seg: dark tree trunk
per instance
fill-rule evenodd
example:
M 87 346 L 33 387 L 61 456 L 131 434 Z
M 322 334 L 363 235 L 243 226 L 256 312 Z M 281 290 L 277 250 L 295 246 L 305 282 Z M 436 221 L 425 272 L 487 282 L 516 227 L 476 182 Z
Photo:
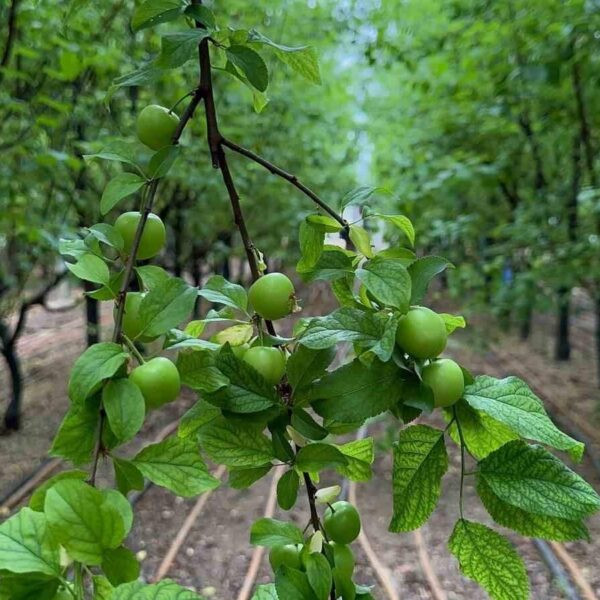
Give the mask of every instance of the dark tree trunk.
M 20 427 L 20 414 L 22 394 L 22 376 L 19 358 L 15 350 L 15 344 L 5 323 L 0 322 L 0 337 L 2 340 L 2 354 L 6 362 L 11 380 L 11 395 L 4 416 L 4 425 L 7 430 L 18 430 Z
M 555 359 L 558 361 L 566 361 L 570 359 L 571 348 L 569 331 L 570 329 L 570 302 L 571 290 L 567 287 L 561 287 L 558 292 L 558 308 L 555 345 Z
M 598 387 L 600 387 L 600 295 L 599 293 L 595 301 L 596 326 L 595 330 L 596 350 L 597 373 Z
M 532 314 L 532 306 L 529 302 L 520 317 L 519 332 L 520 339 L 523 341 L 528 340 L 531 334 Z

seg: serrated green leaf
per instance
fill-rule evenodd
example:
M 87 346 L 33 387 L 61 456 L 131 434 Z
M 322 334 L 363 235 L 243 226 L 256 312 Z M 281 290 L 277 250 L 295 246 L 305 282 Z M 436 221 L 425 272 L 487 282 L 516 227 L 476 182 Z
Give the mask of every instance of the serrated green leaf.
M 197 49 L 200 41 L 206 37 L 210 36 L 210 31 L 205 29 L 193 29 L 193 30 L 164 34 L 161 39 L 161 52 L 155 63 L 157 67 L 165 69 L 173 69 L 181 66 L 189 60 L 193 58 L 197 58 Z
M 193 350 L 178 353 L 177 366 L 181 379 L 181 383 L 195 390 L 202 392 L 213 392 L 227 385 L 229 380 L 221 372 L 216 366 L 216 357 L 215 352 L 201 348 Z
M 250 532 L 250 543 L 253 545 L 271 547 L 288 544 L 301 544 L 304 542 L 302 533 L 298 527 L 291 523 L 285 522 L 270 518 L 261 518 L 253 523 Z
M 89 565 L 99 565 L 102 561 L 102 554 L 105 549 L 115 548 L 120 545 L 128 530 L 119 510 L 113 503 L 114 499 L 82 481 L 72 480 L 64 480 L 58 482 L 47 491 L 44 509 L 53 536 L 67 551 L 71 557 Z
M 336 470 L 344 477 L 352 481 L 364 482 L 370 480 L 372 476 L 371 466 L 374 460 L 374 444 L 372 438 L 365 438 L 337 446 L 337 448 L 348 458 L 348 465 L 336 467 Z
M 383 363 L 375 359 L 371 365 L 367 366 L 357 360 L 343 366 L 323 377 L 310 391 L 311 402 L 316 412 L 324 418 L 335 418 L 338 422 L 349 423 L 361 423 L 366 419 L 377 415 L 395 405 L 401 398 L 403 373 L 393 362 Z
M 120 139 L 109 142 L 99 153 L 83 155 L 83 158 L 87 161 L 97 158 L 105 160 L 114 161 L 132 165 L 137 167 L 137 159 L 139 155 L 139 145 L 130 143 Z
M 290 510 L 296 503 L 300 481 L 298 473 L 294 470 L 290 469 L 283 474 L 278 481 L 276 492 L 278 505 L 285 510 Z
M 527 600 L 529 596 L 529 584 L 526 571 L 522 560 L 509 542 L 505 538 L 484 525 L 461 519 L 456 524 L 449 541 L 449 549 L 459 562 L 460 568 L 463 574 L 480 584 L 488 593 L 493 600 Z
M 171 276 L 162 268 L 156 265 L 143 265 L 135 268 L 136 273 L 141 284 L 140 287 L 146 290 L 152 290 Z
M 455 411 L 457 419 L 460 423 L 466 448 L 475 458 L 482 459 L 495 450 L 518 437 L 508 426 L 494 419 L 484 412 L 473 409 L 465 400 L 461 400 L 453 406 L 453 411 L 447 410 L 447 419 L 451 419 Z M 456 421 L 450 427 L 449 432 L 455 443 L 460 445 L 460 438 Z
M 466 328 L 466 322 L 464 317 L 445 313 L 437 313 L 444 321 L 447 333 L 450 334 L 458 328 Z
M 48 531 L 48 526 L 46 517 L 43 513 L 24 507 L 16 514 L 3 522 L 0 526 L 0 563 L 2 570 L 14 573 L 30 573 L 35 572 L 57 577 L 61 575 L 61 570 L 59 558 L 59 547 Z
M 110 279 L 110 272 L 106 263 L 99 257 L 93 254 L 82 254 L 76 263 L 66 263 L 66 267 L 75 275 L 82 280 L 105 285 L 109 285 Z
M 260 467 L 274 459 L 273 452 L 270 440 L 262 432 L 262 426 L 249 426 L 223 418 L 219 418 L 204 426 L 199 433 L 199 440 L 202 447 L 215 462 L 231 467 L 241 468 L 246 467 Z
M 123 239 L 121 235 L 114 226 L 106 223 L 99 223 L 92 226 L 88 229 L 89 232 L 94 238 L 103 243 L 118 250 L 122 250 L 124 245 Z
M 310 269 L 302 269 L 297 267 L 297 271 L 302 277 L 304 281 L 309 282 L 315 280 L 321 280 L 332 281 L 354 275 L 354 268 L 352 258 L 348 252 L 336 247 L 325 245 L 321 254 L 315 266 Z
M 185 14 L 192 18 L 201 23 L 206 27 L 210 29 L 214 29 L 216 24 L 214 15 L 210 9 L 202 5 L 198 4 L 193 4 L 187 6 L 185 10 Z
M 236 67 L 242 71 L 250 83 L 257 89 L 262 92 L 266 90 L 268 85 L 269 77 L 267 66 L 260 54 L 248 46 L 238 45 L 233 45 L 226 48 L 226 54 L 228 58 Z
M 230 468 L 228 481 L 230 486 L 235 489 L 245 489 L 249 487 L 266 475 L 271 470 L 272 466 L 270 463 L 259 467 L 238 469 L 236 468 Z
M 135 9 L 132 19 L 131 25 L 134 32 L 176 19 L 183 11 L 186 5 L 180 0 L 147 0 Z
M 91 460 L 99 422 L 99 399 L 95 401 L 89 401 L 80 404 L 71 406 L 65 416 L 54 439 L 50 452 L 50 456 L 59 456 L 71 461 L 76 465 L 85 464 Z
M 303 447 L 297 452 L 295 464 L 297 469 L 306 472 L 317 472 L 328 467 L 335 467 L 348 464 L 348 460 L 338 448 L 330 444 L 316 442 L 307 445 Z
M 112 595 L 111 600 L 203 600 L 201 596 L 194 592 L 179 585 L 168 579 L 164 579 L 158 583 L 150 585 L 137 581 L 124 584 L 117 587 Z
M 368 258 L 372 258 L 374 255 L 371 243 L 370 234 L 362 227 L 358 225 L 351 225 L 349 229 L 349 237 L 352 242 L 359 252 Z
M 156 179 L 163 177 L 168 173 L 180 154 L 182 148 L 178 145 L 168 145 L 157 151 L 151 158 L 148 167 L 149 177 Z
M 427 256 L 417 259 L 407 268 L 412 281 L 412 289 L 410 301 L 411 305 L 418 304 L 423 300 L 427 291 L 429 284 L 433 277 L 448 268 L 453 268 L 453 265 L 446 259 L 436 256 Z
M 384 259 L 377 257 L 366 262 L 361 269 L 356 270 L 356 275 L 363 283 L 369 292 L 383 305 L 397 308 L 404 313 L 408 311 L 411 294 L 411 278 L 401 259 Z
M 103 556 L 101 567 L 109 582 L 114 586 L 136 580 L 139 576 L 140 570 L 140 566 L 134 553 L 126 547 L 122 546 L 117 548 L 105 550 Z
M 483 478 L 478 478 L 477 485 L 477 491 L 486 509 L 496 523 L 514 530 L 525 536 L 558 541 L 589 540 L 589 532 L 583 523 L 577 520 L 570 520 L 531 513 L 501 500 L 487 484 Z
M 324 232 L 313 226 L 308 221 L 304 221 L 300 224 L 299 233 L 299 242 L 301 254 L 301 258 L 297 265 L 298 271 L 304 271 L 312 269 L 316 264 L 323 250 L 325 236 Z
M 133 438 L 143 425 L 145 417 L 145 401 L 139 388 L 127 378 L 110 380 L 103 388 L 102 395 L 102 403 L 112 431 L 121 444 Z
M 259 585 L 253 595 L 251 600 L 279 600 L 275 587 L 274 583 Z
M 145 325 L 138 337 L 142 335 L 150 337 L 162 335 L 188 318 L 195 305 L 197 291 L 181 279 L 172 277 L 161 281 L 145 295 L 140 305 L 140 318 Z
M 294 390 L 305 387 L 323 375 L 335 357 L 335 349 L 331 347 L 318 350 L 311 349 L 304 345 L 298 345 L 290 356 L 286 364 L 286 369 L 288 381 Z
M 218 304 L 222 304 L 246 312 L 248 303 L 246 290 L 241 286 L 231 283 L 221 276 L 215 275 L 208 279 L 203 287 L 198 292 L 199 295 L 211 302 Z
M 393 194 L 387 188 L 374 186 L 360 186 L 351 190 L 345 194 L 340 203 L 342 209 L 352 205 L 362 206 L 374 195 L 381 195 L 390 196 Z
M 291 426 L 303 436 L 312 440 L 319 440 L 323 439 L 328 435 L 328 431 L 323 427 L 317 423 L 309 413 L 300 407 L 295 407 L 292 413 L 291 420 Z
M 29 507 L 33 510 L 40 512 L 43 512 L 45 499 L 47 490 L 51 488 L 56 482 L 66 479 L 74 479 L 84 481 L 89 475 L 86 471 L 80 470 L 69 470 L 58 473 L 45 481 L 38 487 L 34 491 L 29 501 Z
M 328 600 L 330 597 L 330 593 L 333 581 L 331 567 L 326 557 L 322 554 L 314 552 L 307 555 L 305 562 L 306 574 L 311 587 L 315 595 L 318 600 Z
M 558 430 L 547 415 L 542 402 L 524 382 L 515 377 L 509 377 L 502 379 L 497 379 L 487 376 L 480 376 L 475 378 L 475 382 L 465 388 L 464 400 L 475 409 L 483 412 L 506 425 L 514 432 L 525 438 L 541 442 L 557 449 L 567 451 L 574 460 L 581 460 L 584 449 L 583 444 Z
M 121 494 L 125 495 L 132 490 L 142 490 L 144 486 L 144 478 L 142 474 L 136 466 L 131 461 L 113 456 L 111 456 L 113 464 L 117 486 Z
M 384 333 L 385 320 L 371 312 L 353 308 L 341 308 L 324 317 L 317 317 L 310 319 L 308 325 L 299 338 L 299 343 L 311 349 L 322 349 L 331 347 L 340 342 L 357 342 L 374 345 L 381 339 Z
M 311 587 L 306 574 L 298 570 L 282 565 L 275 574 L 275 584 L 278 597 L 288 600 L 317 600 Z
M 393 514 L 389 527 L 390 531 L 398 532 L 411 531 L 421 526 L 433 512 L 438 502 L 441 491 L 441 480 L 448 467 L 448 460 L 444 440 L 444 432 L 425 425 L 415 425 L 400 431 L 398 442 L 393 445 L 394 462 L 392 475 L 393 483 Z
M 217 408 L 200 398 L 183 416 L 180 420 L 178 431 L 178 436 L 185 438 L 193 436 L 201 428 L 217 418 L 221 415 L 221 411 Z
M 68 387 L 69 397 L 73 403 L 81 403 L 100 388 L 102 381 L 111 377 L 125 364 L 129 357 L 119 344 L 108 342 L 91 345 L 76 361 L 71 371 Z
M 378 213 L 374 213 L 372 216 L 378 217 L 390 223 L 405 234 L 411 246 L 414 246 L 415 240 L 415 231 L 412 222 L 407 217 L 400 215 L 387 215 Z
M 132 462 L 148 479 L 157 485 L 164 487 L 183 497 L 192 497 L 219 486 L 219 481 L 210 474 L 200 455 L 198 445 L 191 440 L 173 436 L 167 438 L 161 442 L 147 446 L 138 453 Z
M 100 210 L 102 215 L 105 215 L 113 208 L 124 198 L 138 191 L 146 182 L 140 175 L 133 173 L 121 173 L 108 182 L 103 192 L 100 203 Z
M 570 520 L 578 520 L 600 509 L 600 497 L 589 484 L 541 446 L 531 446 L 520 440 L 516 440 L 506 444 L 489 455 L 479 463 L 478 475 L 501 500 L 531 513 Z
M 110 583 L 107 578 L 102 575 L 92 575 L 93 592 L 94 590 L 93 600 L 111 600 L 113 594 L 114 588 Z

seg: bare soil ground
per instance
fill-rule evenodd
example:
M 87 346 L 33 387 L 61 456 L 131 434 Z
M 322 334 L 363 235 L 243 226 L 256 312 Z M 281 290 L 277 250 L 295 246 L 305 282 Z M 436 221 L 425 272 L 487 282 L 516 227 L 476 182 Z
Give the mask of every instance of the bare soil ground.
M 587 435 L 598 429 L 598 389 L 595 378 L 592 347 L 592 319 L 584 309 L 576 316 L 573 331 L 574 350 L 571 362 L 557 365 L 551 358 L 552 320 L 542 315 L 535 320 L 532 339 L 525 343 L 491 325 L 488 319 L 472 319 L 480 333 L 457 332 L 447 352 L 474 372 L 502 376 L 512 373 L 527 378 L 548 403 L 549 411 L 561 425 L 573 425 L 565 415 L 576 415 L 588 425 Z M 19 346 L 25 377 L 23 430 L 0 439 L 0 497 L 43 461 L 54 434 L 67 407 L 66 386 L 69 367 L 84 347 L 83 306 L 66 312 L 49 314 L 37 306 L 31 313 Z M 253 549 L 247 541 L 250 522 L 263 515 L 272 482 L 270 475 L 245 491 L 232 490 L 225 484 L 213 493 L 174 561 L 168 575 L 210 597 L 220 600 L 235 598 L 243 583 Z M 381 561 L 388 567 L 401 599 L 427 599 L 433 597 L 419 561 L 414 534 L 392 534 L 386 530 L 391 514 L 391 459 L 386 443 L 397 433 L 398 425 L 390 419 L 378 422 L 368 431 L 379 441 L 372 482 L 358 486 L 357 499 L 366 532 Z M 136 522 L 128 543 L 142 558 L 143 576 L 150 580 L 195 501 L 179 499 L 163 489 L 152 487 L 136 505 Z M 486 598 L 485 594 L 475 585 L 463 578 L 445 545 L 458 515 L 459 457 L 456 448 L 450 446 L 451 466 L 445 478 L 440 506 L 421 530 L 436 574 L 449 600 Z M 534 600 L 556 600 L 565 597 L 545 567 L 531 541 L 509 534 L 525 559 L 532 586 Z M 593 542 L 565 544 L 600 598 L 600 516 L 589 521 Z M 159 429 L 182 414 L 194 401 L 193 395 L 187 392 L 180 401 L 152 414 L 135 446 L 151 441 Z M 490 522 L 474 491 L 473 482 L 467 478 L 465 505 L 467 518 Z M 358 544 L 354 544 L 358 563 L 357 580 L 362 583 L 376 583 L 374 570 Z M 290 515 L 276 508 L 275 517 L 294 519 L 302 529 L 306 524 L 308 508 L 301 488 L 299 502 Z M 600 491 L 600 477 L 588 458 L 581 465 L 573 465 Z M 7 373 L 0 372 L 0 409 L 8 397 Z M 271 576 L 265 556 L 256 582 L 267 582 Z M 305 302 L 309 306 L 327 301 L 319 293 Z M 106 309 L 101 317 L 105 329 L 111 325 L 111 313 Z M 600 433 L 590 439 L 593 450 L 600 453 Z M 377 599 L 385 597 L 378 586 L 373 593 Z M 102 478 L 111 477 L 105 467 Z

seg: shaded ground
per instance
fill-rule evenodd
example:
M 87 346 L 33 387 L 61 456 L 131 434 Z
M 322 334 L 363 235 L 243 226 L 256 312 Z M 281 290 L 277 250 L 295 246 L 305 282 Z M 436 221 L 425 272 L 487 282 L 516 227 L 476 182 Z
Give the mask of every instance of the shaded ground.
M 32 312 L 19 346 L 25 373 L 25 387 L 23 431 L 0 439 L 1 468 L 0 473 L 0 496 L 43 460 L 55 431 L 67 407 L 66 384 L 68 369 L 83 347 L 83 307 L 50 315 L 37 306 Z M 569 426 L 563 415 L 572 411 L 587 423 L 593 434 L 598 426 L 598 398 L 591 349 L 592 322 L 585 311 L 576 318 L 573 333 L 575 349 L 571 363 L 558 365 L 551 360 L 551 321 L 541 316 L 534 325 L 534 335 L 527 344 L 499 332 L 484 320 L 478 320 L 479 331 L 485 331 L 486 344 L 474 332 L 459 332 L 454 337 L 448 352 L 476 373 L 485 372 L 499 377 L 511 373 L 528 379 L 540 394 L 550 401 L 549 410 L 558 416 L 557 407 L 564 411 L 558 420 Z M 174 562 L 168 575 L 216 599 L 231 600 L 241 588 L 252 552 L 248 542 L 248 531 L 251 521 L 262 516 L 272 480 L 267 477 L 248 490 L 236 491 L 224 485 L 213 494 Z M 391 510 L 391 456 L 382 448 L 375 462 L 373 482 L 358 486 L 357 497 L 367 535 L 382 561 L 390 570 L 401 597 L 411 599 L 432 597 L 419 561 L 413 534 L 392 534 L 387 531 Z M 195 500 L 177 499 L 164 489 L 152 487 L 136 506 L 136 523 L 128 544 L 141 554 L 144 577 L 151 578 Z M 440 506 L 422 531 L 436 573 L 450 600 L 486 598 L 480 589 L 460 576 L 454 559 L 447 553 L 446 542 L 458 515 L 459 456 L 455 448 L 450 448 L 451 466 L 445 479 Z M 532 585 L 532 598 L 553 600 L 565 597 L 551 579 L 531 541 L 510 535 L 525 558 Z M 565 544 L 596 591 L 600 596 L 600 517 L 594 517 L 589 524 L 594 542 Z M 152 414 L 137 445 L 151 440 L 160 428 L 180 415 L 193 401 L 192 394 L 185 394 L 181 401 Z M 466 497 L 466 518 L 490 522 L 475 495 L 471 481 L 467 480 Z M 388 420 L 375 424 L 369 433 L 376 436 L 382 446 L 397 433 L 398 425 Z M 375 582 L 375 576 L 359 546 L 355 544 L 358 563 L 357 580 L 363 583 Z M 290 515 L 303 529 L 307 518 L 307 504 L 301 488 L 298 506 Z M 588 459 L 581 466 L 573 466 L 600 490 L 600 479 Z M 265 558 L 258 573 L 258 582 L 268 582 L 270 573 Z M 7 388 L 6 375 L 2 372 L 0 385 L 3 401 Z M 318 292 L 304 303 L 309 306 L 322 301 Z M 600 451 L 600 435 L 595 435 L 591 445 L 595 452 Z M 106 327 L 111 323 L 110 312 L 104 311 L 102 322 Z M 276 509 L 275 515 L 284 518 L 283 511 Z

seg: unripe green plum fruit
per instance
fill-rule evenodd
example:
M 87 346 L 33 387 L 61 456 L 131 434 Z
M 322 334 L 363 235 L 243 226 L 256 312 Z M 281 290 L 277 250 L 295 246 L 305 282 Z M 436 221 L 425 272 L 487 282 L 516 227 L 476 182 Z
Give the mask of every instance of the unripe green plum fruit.
M 162 220 L 155 213 L 150 213 L 144 226 L 137 253 L 136 258 L 142 260 L 151 258 L 158 254 L 165 245 L 166 237 L 166 231 Z M 128 254 L 131 252 L 137 228 L 141 217 L 141 213 L 137 211 L 131 211 L 122 214 L 117 218 L 114 224 L 115 229 L 120 233 L 124 241 L 124 251 Z
M 165 146 L 172 144 L 172 139 L 179 123 L 179 118 L 165 107 L 158 105 L 147 105 L 139 114 L 137 118 L 136 128 L 138 137 L 142 143 L 154 150 L 158 150 Z
M 135 340 L 139 337 L 139 341 L 144 342 L 148 342 L 153 341 L 156 337 L 145 336 L 140 334 L 144 327 L 143 322 L 140 318 L 139 313 L 141 303 L 146 293 L 141 292 L 128 292 L 126 296 L 123 316 L 122 327 L 123 332 L 130 340 Z M 116 319 L 116 305 L 112 314 Z
M 335 568 L 341 573 L 345 574 L 350 578 L 352 574 L 355 566 L 355 560 L 352 551 L 348 545 L 332 542 L 330 544 L 333 554 Z
M 270 273 L 261 277 L 251 285 L 248 294 L 249 300 L 255 312 L 265 319 L 270 320 L 277 320 L 290 314 L 294 306 L 295 301 L 294 296 L 295 290 L 292 282 L 287 276 L 281 273 Z
M 361 526 L 360 518 L 358 512 L 354 506 L 346 501 L 337 501 L 327 508 L 324 515 L 323 524 L 327 537 L 331 540 L 340 544 L 349 544 L 357 538 L 360 532 Z
M 436 407 L 447 407 L 453 405 L 461 398 L 464 391 L 464 376 L 462 370 L 458 364 L 450 359 L 440 359 L 431 363 L 424 368 L 422 374 L 423 382 L 432 389 L 434 398 L 434 403 Z
M 285 372 L 286 360 L 284 353 L 276 347 L 255 346 L 247 349 L 242 358 L 247 363 L 263 376 L 266 381 L 272 385 L 278 384 Z
M 274 546 L 269 553 L 269 560 L 272 570 L 275 572 L 280 566 L 285 565 L 291 568 L 300 570 L 302 568 L 301 555 L 301 545 L 288 544 L 286 545 Z
M 447 340 L 447 334 L 444 321 L 437 313 L 425 307 L 416 306 L 410 309 L 408 313 L 400 318 L 396 335 L 396 340 L 399 346 L 408 354 L 414 357 L 423 359 L 436 357 L 444 350 Z
M 129 376 L 130 380 L 139 387 L 145 400 L 147 410 L 157 408 L 176 399 L 180 390 L 180 377 L 176 366 L 168 359 L 164 357 L 156 357 L 141 365 L 132 370 Z

